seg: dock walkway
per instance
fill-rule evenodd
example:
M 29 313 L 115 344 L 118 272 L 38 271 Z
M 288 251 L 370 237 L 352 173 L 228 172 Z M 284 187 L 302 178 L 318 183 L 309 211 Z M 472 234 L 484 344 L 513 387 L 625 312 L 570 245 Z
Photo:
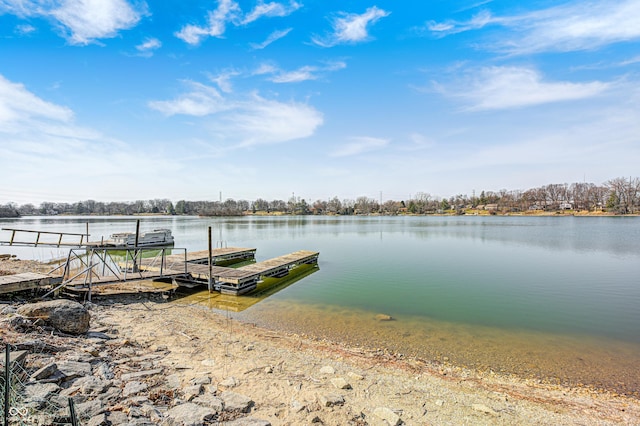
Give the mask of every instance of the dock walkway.
M 76 275 L 65 280 L 47 275 L 32 273 L 27 273 L 5 276 L 0 276 L 0 294 L 40 288 L 62 283 L 58 288 L 64 287 L 79 289 L 99 285 L 139 280 L 171 279 L 181 285 L 190 286 L 209 285 L 210 290 L 217 290 L 224 294 L 241 295 L 256 289 L 260 279 L 268 277 L 283 277 L 289 274 L 290 270 L 304 264 L 317 264 L 319 253 L 305 250 L 298 251 L 271 259 L 235 268 L 221 266 L 255 258 L 256 248 L 236 248 L 232 247 L 212 249 L 211 258 L 211 266 L 209 266 L 209 251 L 186 252 L 182 254 L 166 255 L 119 262 L 112 266 L 106 263 L 109 257 L 102 253 L 108 249 L 91 249 L 89 258 L 78 258 L 81 263 L 81 269 Z M 94 263 L 94 256 L 99 258 L 103 263 Z
M 224 294 L 240 295 L 254 290 L 262 277 L 282 277 L 287 275 L 291 269 L 303 264 L 316 264 L 320 253 L 306 250 L 301 250 L 289 254 L 237 268 L 218 266 L 211 266 L 211 275 L 208 263 L 208 251 L 187 253 L 185 262 L 185 255 L 167 256 L 167 261 L 163 270 L 163 275 L 179 277 L 182 284 L 191 286 L 212 283 L 215 289 Z M 228 248 L 228 253 L 235 255 L 250 252 L 252 257 L 256 249 Z M 158 266 L 152 266 L 150 262 L 142 260 L 139 267 L 148 271 L 157 270 Z M 213 250 L 212 258 L 221 253 Z
M 255 258 L 256 248 L 251 248 L 225 247 L 227 248 L 217 248 L 212 250 L 212 265 L 222 265 L 245 260 L 250 260 Z M 167 264 L 184 261 L 197 264 L 208 264 L 209 253 L 207 249 L 201 251 L 189 252 L 186 253 L 186 260 L 184 255 L 178 255 L 180 254 L 166 256 Z
M 0 294 L 4 294 L 27 290 L 37 289 L 49 285 L 53 277 L 37 273 L 27 272 L 29 273 L 23 273 L 4 276 L 0 276 Z

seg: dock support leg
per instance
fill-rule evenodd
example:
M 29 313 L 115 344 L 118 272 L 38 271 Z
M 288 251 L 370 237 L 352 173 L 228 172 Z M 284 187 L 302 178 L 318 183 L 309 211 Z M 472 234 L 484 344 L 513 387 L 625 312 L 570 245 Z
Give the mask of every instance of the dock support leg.
M 208 228 L 208 287 L 209 293 L 213 293 L 212 265 L 212 228 L 210 225 Z

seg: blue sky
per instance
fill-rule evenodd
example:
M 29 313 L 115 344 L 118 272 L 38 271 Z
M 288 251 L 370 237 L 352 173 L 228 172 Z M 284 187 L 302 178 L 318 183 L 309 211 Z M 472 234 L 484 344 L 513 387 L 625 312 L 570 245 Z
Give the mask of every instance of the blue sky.
M 0 0 L 0 203 L 72 202 L 81 200 L 124 201 L 159 198 L 196 200 L 239 199 L 287 199 L 293 194 L 307 200 L 367 197 L 402 200 L 419 191 L 440 197 L 484 191 L 527 189 L 551 183 L 593 182 L 599 184 L 616 177 L 640 175 L 640 0 L 551 1 L 447 0 L 420 1 L 254 1 Z

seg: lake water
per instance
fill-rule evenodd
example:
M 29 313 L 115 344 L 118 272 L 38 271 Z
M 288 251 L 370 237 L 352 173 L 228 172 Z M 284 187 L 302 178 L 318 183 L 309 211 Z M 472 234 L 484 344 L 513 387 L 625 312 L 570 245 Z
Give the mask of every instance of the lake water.
M 184 300 L 198 300 L 208 307 L 227 310 L 229 315 L 267 327 L 368 348 L 381 348 L 431 361 L 573 385 L 585 384 L 639 396 L 640 384 L 640 217 L 339 217 L 271 217 L 205 218 L 189 217 L 141 217 L 141 231 L 164 227 L 172 229 L 177 246 L 199 251 L 207 248 L 207 227 L 213 228 L 213 239 L 219 245 L 257 248 L 256 259 L 260 261 L 301 249 L 320 251 L 319 268 L 307 269 L 298 277 L 266 281 L 278 291 L 244 298 L 242 303 L 203 292 L 187 296 Z M 0 227 L 75 232 L 85 232 L 87 221 L 93 241 L 120 231 L 135 231 L 135 218 L 44 217 L 0 220 Z M 14 253 L 23 258 L 45 259 L 67 255 L 63 249 L 1 247 L 0 253 Z M 391 315 L 395 321 L 380 322 L 374 319 L 377 314 Z M 0 240 L 8 239 L 7 231 L 2 231 Z

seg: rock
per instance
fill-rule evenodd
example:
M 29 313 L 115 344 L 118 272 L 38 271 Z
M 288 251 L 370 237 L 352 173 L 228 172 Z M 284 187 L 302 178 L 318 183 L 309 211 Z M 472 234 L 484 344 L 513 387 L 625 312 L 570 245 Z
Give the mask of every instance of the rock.
M 121 389 L 118 387 L 109 387 L 106 391 L 98 395 L 98 397 L 104 404 L 111 405 L 117 400 L 121 397 Z
M 222 412 L 224 407 L 223 400 L 213 395 L 213 394 L 208 393 L 201 396 L 194 398 L 191 402 L 214 409 L 218 412 Z
M 384 407 L 379 407 L 374 410 L 373 415 L 382 420 L 386 421 L 389 425 L 394 426 L 400 425 L 402 422 L 399 416 L 392 410 L 388 408 Z
M 336 394 L 326 394 L 328 395 L 324 395 L 320 396 L 320 401 L 322 406 L 328 407 L 335 406 L 339 406 L 344 405 L 345 401 L 344 397 L 340 395 Z
M 291 403 L 291 411 L 295 413 L 301 412 L 302 411 L 306 409 L 306 405 L 303 404 L 296 400 L 293 400 Z
M 39 369 L 31 375 L 31 378 L 36 381 L 46 379 L 50 377 L 58 370 L 57 366 L 58 365 L 54 363 L 50 363 Z
M 195 378 L 191 380 L 191 383 L 195 385 L 207 385 L 211 383 L 211 378 L 207 376 L 203 376 L 201 377 Z
M 135 396 L 131 398 L 128 399 L 128 403 L 129 403 L 135 406 L 141 406 L 145 404 L 149 403 L 149 399 L 147 396 L 141 395 L 143 396 Z
M 87 362 L 67 361 L 59 362 L 57 366 L 59 371 L 68 379 L 69 379 L 91 375 L 92 369 L 91 364 Z
M 239 385 L 239 381 L 234 377 L 230 377 L 223 380 L 219 383 L 219 385 L 227 388 L 233 388 L 238 386 Z
M 95 367 L 95 374 L 96 376 L 105 380 L 110 380 L 112 379 L 116 376 L 110 366 L 106 363 L 101 363 Z
M 386 314 L 377 314 L 374 318 L 378 321 L 391 321 L 395 319 L 391 316 Z
M 253 348 L 255 348 L 253 344 L 250 344 L 246 345 L 243 349 L 246 351 L 251 351 L 255 349 Z
M 110 426 L 111 422 L 107 420 L 107 416 L 105 413 L 101 413 L 91 418 L 86 424 L 88 426 Z
M 148 385 L 145 383 L 137 381 L 130 381 L 132 382 L 127 382 L 122 392 L 122 396 L 126 398 L 127 397 L 137 394 L 147 389 Z
M 364 377 L 363 376 L 353 372 L 348 372 L 347 375 L 350 379 L 359 381 L 364 379 Z
M 165 413 L 166 423 L 168 425 L 183 426 L 200 426 L 217 416 L 217 412 L 210 408 L 191 403 L 185 403 L 180 405 L 179 405 L 172 408 Z
M 231 391 L 226 391 L 221 393 L 220 397 L 224 404 L 224 411 L 230 412 L 234 412 L 249 413 L 255 402 L 248 397 Z
M 253 418 L 248 417 L 244 418 L 237 419 L 229 422 L 224 422 L 224 426 L 271 426 L 271 423 L 269 421 Z
M 183 389 L 183 393 L 184 397 L 187 401 L 191 401 L 195 397 L 200 395 L 202 391 L 202 385 L 198 384 L 190 386 L 189 386 Z
M 267 366 L 266 368 L 265 366 L 264 373 L 268 374 L 273 373 L 273 367 L 271 366 Z
M 214 359 L 206 359 L 201 361 L 201 365 L 209 367 L 212 367 L 216 365 L 216 363 Z
M 75 411 L 78 417 L 88 419 L 92 418 L 105 411 L 104 410 L 102 402 L 98 400 L 91 400 L 75 405 Z
M 9 315 L 14 314 L 17 312 L 17 308 L 11 305 L 3 307 L 0 311 L 0 314 L 5 315 Z
M 74 301 L 63 299 L 28 304 L 21 306 L 17 309 L 17 313 L 25 317 L 41 319 L 46 323 L 63 332 L 73 334 L 85 334 L 89 329 L 90 315 L 86 308 L 79 303 Z
M 101 394 L 110 386 L 110 382 L 102 380 L 94 376 L 85 376 L 76 380 L 73 384 L 73 386 L 78 388 L 81 393 L 86 394 Z
M 60 388 L 57 384 L 51 383 L 36 383 L 26 385 L 24 389 L 25 399 L 25 403 L 30 405 L 34 405 L 36 408 L 40 408 L 45 405 L 52 394 L 54 394 L 60 390 Z
M 496 411 L 489 407 L 483 404 L 472 404 L 472 409 L 486 414 L 496 415 L 497 413 Z
M 105 333 L 93 331 L 88 331 L 86 335 L 88 339 L 92 339 L 93 338 L 103 340 L 109 340 L 113 338 Z
M 439 399 L 435 401 L 435 404 L 438 406 L 442 406 L 444 405 L 444 401 L 440 399 Z
M 144 404 L 141 408 L 141 412 L 152 421 L 157 422 L 163 418 L 162 414 L 157 408 L 150 404 Z
M 331 379 L 331 383 L 338 389 L 351 389 L 351 385 L 343 378 L 340 377 Z
M 327 375 L 331 375 L 335 374 L 335 369 L 331 366 L 325 366 L 320 369 L 320 374 Z
M 165 385 L 168 389 L 175 390 L 181 387 L 182 384 L 180 375 L 176 374 L 173 374 L 168 376 L 167 375 Z
M 147 370 L 131 373 L 126 373 L 121 375 L 121 380 L 126 381 L 133 379 L 142 378 L 155 375 L 162 373 L 162 368 L 157 368 L 159 369 Z
M 109 412 L 107 417 L 111 424 L 112 425 L 120 425 L 127 424 L 128 420 L 128 416 L 124 413 L 120 411 L 112 411 L 110 412 Z

